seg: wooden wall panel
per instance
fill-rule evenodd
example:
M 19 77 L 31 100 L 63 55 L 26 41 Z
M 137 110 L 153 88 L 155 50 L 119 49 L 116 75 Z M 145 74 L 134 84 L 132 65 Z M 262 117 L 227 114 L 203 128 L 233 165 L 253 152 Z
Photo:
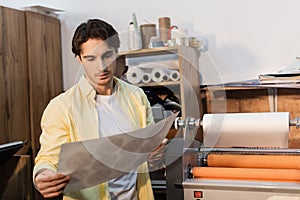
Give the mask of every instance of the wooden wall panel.
M 30 111 L 32 144 L 33 150 L 33 156 L 35 156 L 39 148 L 39 136 L 41 132 L 40 126 L 40 122 L 43 111 L 51 99 L 62 92 L 62 69 L 61 50 L 60 27 L 60 23 L 59 19 L 36 13 L 32 12 L 26 11 L 27 40 L 28 48 L 29 85 L 30 87 Z
M 0 138 L 0 142 L 3 143 L 19 140 L 25 141 L 30 141 L 29 107 L 28 87 L 27 54 L 25 31 L 25 16 L 22 11 L 1 7 L 0 44 L 1 58 L 0 81 L 1 89 L 0 96 L 1 101 L 0 106 L 1 110 L 0 119 L 1 126 Z M 29 146 L 25 146 L 20 152 L 20 154 L 26 154 Z
M 0 143 L 6 143 L 9 139 L 7 127 L 7 125 L 6 125 L 8 120 L 7 117 L 7 111 L 8 113 L 6 98 L 6 89 L 7 91 L 5 80 L 4 59 L 4 40 L 3 36 L 4 32 L 4 25 L 3 27 L 4 21 L 4 14 L 3 7 L 0 7 L 0 112 L 1 110 L 0 115 Z
M 241 90 L 214 90 L 210 90 L 202 91 L 202 102 L 204 109 L 204 113 L 235 113 L 246 112 L 244 113 L 251 112 L 270 112 L 270 106 L 268 96 L 268 91 L 263 89 L 251 90 L 247 89 Z
M 28 141 L 28 144 L 17 153 L 21 156 L 15 156 L 4 163 L 0 163 L 0 169 L 3 175 L 0 178 L 0 199 L 33 199 L 32 170 L 32 162 L 35 156 L 39 146 L 40 124 L 40 120 L 43 110 L 51 99 L 62 91 L 62 64 L 61 55 L 60 22 L 58 19 L 48 16 L 31 12 L 27 12 L 4 7 L 0 7 L 0 144 L 18 140 Z M 43 199 L 41 198 L 36 198 L 40 196 L 35 194 L 36 199 Z

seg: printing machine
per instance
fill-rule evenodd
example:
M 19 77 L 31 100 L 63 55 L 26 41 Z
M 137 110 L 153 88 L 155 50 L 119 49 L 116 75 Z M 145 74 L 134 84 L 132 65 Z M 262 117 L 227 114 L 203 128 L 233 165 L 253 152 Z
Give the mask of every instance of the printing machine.
M 270 141 L 260 141 L 260 145 L 242 146 L 222 147 L 222 142 L 215 146 L 204 146 L 205 142 L 199 142 L 194 140 L 197 129 L 203 127 L 203 119 L 188 117 L 185 119 L 176 118 L 175 125 L 178 130 L 183 132 L 183 138 L 175 138 L 170 142 L 168 151 L 166 157 L 167 173 L 167 182 L 172 183 L 167 185 L 167 195 L 168 199 L 181 199 L 183 195 L 185 200 L 290 200 L 300 200 L 300 149 L 290 149 L 285 146 L 276 147 L 269 147 Z M 293 120 L 288 119 L 287 126 L 295 126 L 299 129 L 300 123 L 299 117 Z M 181 161 L 182 173 L 178 173 L 174 166 L 179 164 Z M 269 144 L 266 147 L 262 146 L 264 142 Z M 280 141 L 287 140 L 284 138 L 279 138 Z M 183 190 L 183 194 L 179 193 Z M 261 137 L 256 135 L 255 137 Z

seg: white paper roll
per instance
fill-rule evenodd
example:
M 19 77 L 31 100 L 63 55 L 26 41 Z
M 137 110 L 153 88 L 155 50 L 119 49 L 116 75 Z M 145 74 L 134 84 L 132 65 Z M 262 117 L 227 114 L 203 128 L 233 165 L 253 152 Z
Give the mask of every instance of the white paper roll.
M 142 74 L 143 74 L 142 70 L 138 67 L 129 67 L 127 72 L 126 75 L 128 81 L 133 84 L 137 84 L 137 83 L 141 82 L 142 78 Z
M 162 79 L 164 72 L 161 68 L 157 67 L 158 68 L 154 68 L 151 73 L 151 79 L 155 82 L 162 82 L 163 79 Z
M 142 82 L 145 83 L 149 83 L 151 80 L 151 74 L 149 73 L 143 72 L 142 77 Z
M 173 81 L 179 81 L 180 77 L 180 75 L 178 71 L 176 70 L 172 70 L 172 72 L 170 74 L 170 80 Z
M 162 79 L 164 82 L 169 81 L 170 77 L 170 75 L 168 74 L 164 74 L 162 78 Z
M 261 147 L 288 148 L 289 122 L 289 112 L 273 112 L 271 113 L 236 113 L 214 114 L 205 114 L 203 118 L 204 146 L 209 147 Z

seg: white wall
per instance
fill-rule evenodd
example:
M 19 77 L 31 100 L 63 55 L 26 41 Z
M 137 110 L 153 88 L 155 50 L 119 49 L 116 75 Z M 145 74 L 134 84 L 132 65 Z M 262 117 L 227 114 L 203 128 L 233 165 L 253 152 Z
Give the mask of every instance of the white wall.
M 78 63 L 71 52 L 71 40 L 74 30 L 78 24 L 89 18 L 101 18 L 113 24 L 116 29 L 121 33 L 125 33 L 133 11 L 137 16 L 139 24 L 143 24 L 145 20 L 158 24 L 158 17 L 169 16 L 172 24 L 189 30 L 189 35 L 207 39 L 209 43 L 208 51 L 202 54 L 200 60 L 200 69 L 203 79 L 203 83 L 207 84 L 236 81 L 251 79 L 257 78 L 260 73 L 277 71 L 285 67 L 295 59 L 295 57 L 300 55 L 300 0 L 208 0 L 187 0 L 183 1 L 171 0 L 134 0 L 122 1 L 113 0 L 107 1 L 83 0 L 53 0 L 49 1 L 45 0 L 18 1 L 4 0 L 0 0 L 0 5 L 18 8 L 35 4 L 61 9 L 67 11 L 59 15 L 62 23 L 62 36 L 64 84 L 65 90 L 74 84 L 79 67 Z M 121 50 L 125 49 L 124 42 Z

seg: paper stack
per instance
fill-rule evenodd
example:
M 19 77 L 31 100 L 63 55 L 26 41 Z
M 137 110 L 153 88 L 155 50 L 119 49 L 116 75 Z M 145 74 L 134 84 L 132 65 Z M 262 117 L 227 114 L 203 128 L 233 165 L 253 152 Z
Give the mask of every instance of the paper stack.
M 300 82 L 300 57 L 296 57 L 296 60 L 294 61 L 284 69 L 279 71 L 276 73 L 272 73 L 260 74 L 259 77 L 259 81 L 262 83 L 296 83 Z

